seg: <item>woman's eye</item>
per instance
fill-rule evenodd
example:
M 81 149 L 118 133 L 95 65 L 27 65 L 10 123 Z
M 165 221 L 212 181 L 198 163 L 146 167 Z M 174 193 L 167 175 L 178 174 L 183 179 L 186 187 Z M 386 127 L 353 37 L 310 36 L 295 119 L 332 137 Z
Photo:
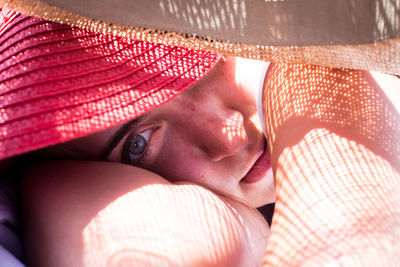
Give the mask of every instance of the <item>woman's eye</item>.
M 146 153 L 147 148 L 149 144 L 149 140 L 151 135 L 154 129 L 150 129 L 139 133 L 134 133 L 130 134 L 124 146 L 122 158 L 124 163 L 130 164 L 133 165 L 143 158 Z

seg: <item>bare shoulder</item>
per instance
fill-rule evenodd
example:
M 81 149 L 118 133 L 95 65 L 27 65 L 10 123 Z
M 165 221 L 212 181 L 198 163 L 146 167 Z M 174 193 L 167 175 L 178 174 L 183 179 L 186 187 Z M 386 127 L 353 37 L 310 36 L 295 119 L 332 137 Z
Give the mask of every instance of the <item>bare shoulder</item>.
M 171 265 L 210 266 L 260 265 L 265 247 L 268 228 L 261 216 L 252 209 L 234 201 L 224 199 L 204 188 L 193 184 L 173 184 L 159 176 L 146 170 L 116 163 L 93 162 L 54 161 L 37 165 L 29 171 L 23 185 L 23 202 L 25 221 L 27 252 L 32 266 L 120 266 L 127 262 L 143 263 L 147 266 Z

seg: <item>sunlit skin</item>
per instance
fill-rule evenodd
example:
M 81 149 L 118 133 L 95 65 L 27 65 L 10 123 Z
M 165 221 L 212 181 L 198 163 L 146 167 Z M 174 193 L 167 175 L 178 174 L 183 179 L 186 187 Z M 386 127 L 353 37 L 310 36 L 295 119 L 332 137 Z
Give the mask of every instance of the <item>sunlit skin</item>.
M 139 159 L 131 164 L 152 171 L 172 182 L 181 181 L 189 181 L 203 186 L 213 191 L 240 201 L 252 207 L 258 207 L 274 201 L 275 194 L 272 170 L 269 163 L 266 141 L 261 129 L 257 114 L 254 94 L 258 87 L 261 73 L 260 69 L 266 67 L 264 63 L 230 57 L 220 61 L 214 69 L 203 79 L 182 94 L 171 101 L 159 107 L 140 118 L 139 122 L 133 125 L 106 157 L 106 161 L 124 162 L 124 147 L 135 134 L 143 133 L 147 140 L 147 146 L 143 154 L 138 155 Z M 101 154 L 114 135 L 120 130 L 122 126 L 118 126 L 97 134 L 59 146 L 58 151 L 67 150 L 76 157 L 84 159 L 96 159 Z
M 172 183 L 147 170 L 120 163 L 79 161 L 48 161 L 34 166 L 26 176 L 23 187 L 24 230 L 24 236 L 27 266 L 52 267 L 88 266 L 86 267 L 133 266 L 260 266 L 268 235 L 268 226 L 260 214 L 254 209 L 228 198 L 223 198 L 200 186 L 186 182 Z
M 50 158 L 67 159 L 79 159 L 80 161 L 46 161 L 30 169 L 23 185 L 23 198 L 24 216 L 31 219 L 25 221 L 25 244 L 30 266 L 119 266 L 124 263 L 148 266 L 260 266 L 265 248 L 269 230 L 263 217 L 254 208 L 275 200 L 274 183 L 264 136 L 261 130 L 253 95 L 262 77 L 252 61 L 229 58 L 220 62 L 205 78 L 176 98 L 142 117 L 128 132 L 109 153 L 104 154 L 110 142 L 124 126 L 120 125 L 90 136 L 51 148 L 40 153 Z M 124 147 L 128 138 L 137 133 L 146 136 L 149 144 L 143 157 L 130 166 L 123 163 Z M 240 75 L 241 70 L 247 70 L 246 75 Z
M 274 215 L 266 253 L 264 259 L 264 266 L 399 266 L 400 232 L 400 144 L 400 116 L 395 107 L 395 101 L 387 97 L 368 71 L 337 69 L 297 64 L 276 64 L 269 68 L 265 85 L 264 98 L 266 125 L 272 153 L 272 163 L 275 173 L 277 196 Z M 397 96 L 399 87 L 391 85 Z M 396 77 L 388 77 L 387 82 Z
M 367 72 L 299 65 L 278 64 L 270 68 L 267 76 L 264 102 L 266 126 L 272 152 L 272 164 L 276 173 L 277 201 L 263 266 L 337 265 L 371 265 L 398 266 L 400 201 L 398 141 L 400 120 L 398 115 Z M 258 216 L 242 216 L 243 212 L 235 208 L 231 198 L 210 203 L 217 199 L 202 187 L 190 189 L 172 184 L 143 169 L 117 163 L 98 162 L 88 164 L 84 162 L 54 162 L 48 165 L 44 174 L 42 166 L 37 167 L 25 187 L 25 214 L 31 217 L 26 226 L 32 257 L 40 258 L 37 262 L 49 263 L 49 253 L 59 266 L 82 266 L 73 262 L 85 247 L 85 261 L 104 264 L 117 257 L 120 263 L 139 262 L 146 266 L 173 265 L 204 266 L 210 263 L 219 266 L 251 266 L 248 261 L 237 261 L 238 256 L 257 258 L 241 247 L 232 249 L 231 243 L 254 244 L 252 238 L 265 240 L 265 230 L 258 236 L 253 227 Z M 194 230 L 217 242 L 195 242 L 197 249 L 181 251 L 183 242 L 177 247 L 173 240 L 185 240 Z M 96 149 L 85 151 L 78 141 L 63 147 L 72 153 L 94 157 L 103 151 L 96 139 L 88 138 Z M 133 249 L 144 234 L 161 242 L 144 250 Z M 144 211 L 160 212 L 160 222 L 152 216 L 141 216 L 134 207 L 138 203 L 145 206 Z M 166 227 L 163 214 L 171 212 L 175 215 L 176 223 L 169 223 Z M 200 220 L 200 228 L 182 228 L 180 223 L 190 224 Z M 215 229 L 221 229 L 222 239 L 211 237 Z M 175 231 L 173 238 L 159 239 L 167 232 Z M 108 255 L 109 247 L 119 247 L 116 254 Z M 188 209 L 181 197 L 194 204 Z M 174 258 L 166 257 L 171 251 L 179 253 Z M 143 228 L 137 228 L 137 222 L 144 219 Z M 105 134 L 110 138 L 114 135 L 111 130 Z M 45 249 L 36 249 L 38 241 Z M 246 212 L 255 211 L 243 205 Z M 201 216 L 211 209 L 213 214 Z M 233 116 L 230 121 L 242 121 Z M 203 248 L 212 254 L 202 254 Z M 156 190 L 143 194 L 147 190 L 152 188 Z M 242 227 L 234 228 L 238 221 Z M 253 266 L 260 266 L 258 259 Z

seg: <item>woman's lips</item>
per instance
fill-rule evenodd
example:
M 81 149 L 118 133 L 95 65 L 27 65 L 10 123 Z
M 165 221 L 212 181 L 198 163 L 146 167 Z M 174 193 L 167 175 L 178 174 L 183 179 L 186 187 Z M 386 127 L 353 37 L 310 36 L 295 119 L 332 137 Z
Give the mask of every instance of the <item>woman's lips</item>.
M 265 142 L 263 154 L 259 157 L 252 167 L 248 172 L 242 179 L 241 182 L 246 183 L 253 183 L 258 181 L 265 177 L 267 173 L 270 169 L 271 168 L 270 155 L 268 150 L 267 143 Z

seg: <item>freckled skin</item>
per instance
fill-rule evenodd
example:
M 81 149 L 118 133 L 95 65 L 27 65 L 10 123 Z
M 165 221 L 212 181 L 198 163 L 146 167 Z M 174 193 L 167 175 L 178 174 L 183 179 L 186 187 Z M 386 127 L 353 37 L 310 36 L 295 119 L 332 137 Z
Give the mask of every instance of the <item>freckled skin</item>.
M 275 194 L 272 170 L 262 179 L 256 183 L 248 184 L 240 182 L 263 151 L 265 139 L 263 134 L 249 118 L 258 113 L 255 103 L 254 91 L 260 89 L 251 81 L 259 80 L 260 72 L 256 69 L 242 75 L 241 71 L 252 68 L 261 68 L 251 60 L 244 60 L 231 57 L 224 61 L 219 62 L 211 72 L 191 88 L 167 103 L 151 111 L 137 127 L 143 131 L 150 127 L 160 127 L 149 140 L 150 146 L 148 147 L 149 159 L 138 163 L 137 166 L 145 168 L 154 172 L 173 182 L 178 181 L 189 181 L 243 202 L 253 207 L 257 207 L 274 201 Z M 117 126 L 99 134 L 89 137 L 78 146 L 81 153 L 93 154 L 94 144 L 104 144 L 121 126 Z M 111 154 L 110 161 L 120 161 L 121 149 L 121 143 Z M 87 143 L 93 144 L 89 147 L 85 147 Z
M 115 262 L 149 266 L 171 265 L 186 266 L 260 266 L 269 230 L 265 221 L 256 210 L 249 208 L 263 205 L 274 200 L 274 184 L 271 170 L 268 176 L 253 184 L 241 183 L 243 178 L 263 151 L 264 137 L 250 119 L 257 112 L 253 96 L 254 87 L 236 77 L 237 63 L 235 58 L 229 58 L 226 62 L 222 62 L 205 78 L 173 100 L 149 113 L 137 126 L 141 132 L 156 127 L 147 149 L 150 157 L 135 167 L 112 162 L 97 162 L 106 146 L 122 126 L 115 126 L 105 131 L 54 147 L 52 151 L 60 158 L 79 159 L 83 161 L 50 161 L 30 172 L 24 187 L 24 216 L 30 218 L 24 227 L 27 233 L 26 242 L 29 266 L 106 266 L 120 256 Z M 127 138 L 123 138 L 107 158 L 111 161 L 121 162 L 121 152 Z M 242 67 L 252 66 L 251 61 L 240 61 Z M 120 245 L 124 248 L 113 252 Z M 207 189 L 221 194 L 215 195 Z M 249 204 L 244 205 L 233 199 Z
M 270 192 L 273 185 L 272 171 L 267 179 L 262 179 L 259 183 L 251 184 L 244 184 L 240 182 L 259 155 L 264 136 L 249 119 L 257 112 L 253 91 L 258 89 L 250 86 L 246 83 L 235 77 L 236 62 L 235 58 L 230 58 L 225 62 L 221 63 L 206 77 L 192 88 L 176 98 L 154 110 L 146 120 L 162 120 L 166 122 L 162 144 L 155 162 L 138 165 L 157 173 L 171 181 L 189 181 L 194 182 L 221 193 L 236 198 L 253 206 L 258 206 L 274 201 L 274 194 Z M 253 61 L 241 62 L 239 64 L 249 64 Z

